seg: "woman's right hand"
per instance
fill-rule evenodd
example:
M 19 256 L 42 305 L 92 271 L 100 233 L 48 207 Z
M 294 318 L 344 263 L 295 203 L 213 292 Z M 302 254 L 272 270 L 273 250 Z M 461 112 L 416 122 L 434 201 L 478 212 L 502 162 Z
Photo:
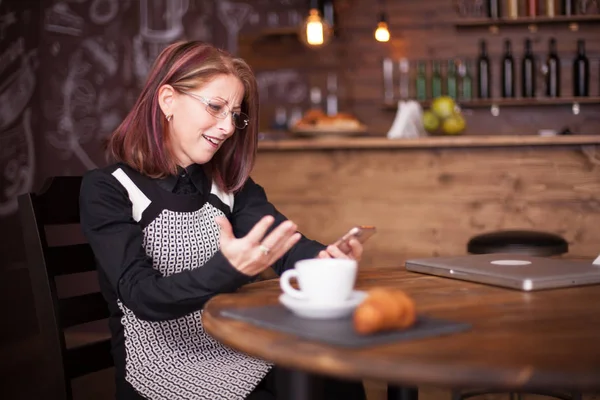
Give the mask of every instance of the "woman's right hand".
M 250 231 L 245 237 L 239 238 L 235 237 L 230 223 L 227 218 L 221 216 L 214 219 L 220 227 L 220 248 L 223 255 L 238 271 L 249 276 L 255 276 L 270 266 L 286 253 L 289 249 L 297 243 L 301 236 L 297 231 L 297 225 L 288 220 L 283 222 L 265 237 L 267 230 L 274 223 L 274 218 L 269 215 L 262 218 Z

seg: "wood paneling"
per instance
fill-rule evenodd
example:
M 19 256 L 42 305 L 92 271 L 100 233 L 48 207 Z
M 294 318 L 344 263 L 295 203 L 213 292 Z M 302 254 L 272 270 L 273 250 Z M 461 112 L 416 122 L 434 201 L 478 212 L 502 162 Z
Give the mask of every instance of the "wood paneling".
M 270 200 L 308 236 L 325 243 L 332 242 L 354 224 L 376 225 L 379 231 L 365 246 L 364 265 L 398 265 L 408 257 L 465 254 L 468 238 L 480 233 L 502 229 L 528 229 L 552 232 L 562 235 L 569 243 L 571 256 L 596 257 L 600 251 L 598 240 L 600 236 L 600 179 L 599 160 L 585 154 L 579 146 L 433 149 L 335 149 L 261 152 L 252 177 L 265 188 Z
M 391 126 L 395 112 L 381 109 L 383 99 L 381 61 L 385 57 L 406 57 L 411 60 L 448 59 L 452 58 L 475 59 L 478 53 L 478 41 L 483 38 L 487 40 L 493 68 L 493 95 L 500 95 L 499 65 L 504 39 L 511 39 L 516 63 L 517 88 L 520 88 L 520 64 L 524 39 L 528 37 L 533 40 L 533 48 L 540 66 L 546 57 L 549 37 L 557 37 L 559 55 L 562 61 L 562 91 L 564 96 L 571 96 L 571 66 L 578 38 L 585 39 L 591 66 L 591 95 L 600 95 L 599 61 L 600 57 L 600 23 L 581 24 L 579 32 L 572 32 L 564 25 L 540 25 L 536 33 L 528 32 L 527 26 L 501 27 L 499 34 L 492 34 L 486 29 L 456 29 L 454 24 L 458 19 L 452 0 L 410 0 L 385 2 L 392 38 L 389 43 L 379 43 L 374 40 L 373 35 L 380 7 L 369 0 L 336 0 L 338 35 L 330 45 L 320 50 L 308 50 L 291 36 L 266 38 L 258 40 L 240 37 L 240 54 L 256 69 L 296 68 L 308 74 L 310 84 L 325 89 L 326 72 L 336 71 L 340 79 L 340 110 L 353 113 L 369 126 L 370 135 L 385 135 Z M 597 135 L 600 131 L 600 104 L 584 106 L 580 115 L 573 115 L 570 105 L 550 107 L 503 108 L 499 117 L 493 118 L 488 109 L 467 110 L 467 134 L 536 134 L 539 129 L 560 129 L 567 127 L 578 133 Z M 273 118 L 274 105 L 265 101 L 262 105 L 261 126 L 266 129 Z M 543 75 L 538 73 L 538 95 L 544 96 Z M 494 125 L 494 132 L 489 132 L 490 123 Z

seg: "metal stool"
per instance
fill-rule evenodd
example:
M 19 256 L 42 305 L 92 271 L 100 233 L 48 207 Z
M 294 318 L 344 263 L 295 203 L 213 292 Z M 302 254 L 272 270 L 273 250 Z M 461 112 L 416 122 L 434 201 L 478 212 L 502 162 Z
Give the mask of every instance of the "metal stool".
M 559 255 L 568 252 L 568 244 L 566 240 L 558 235 L 546 232 L 522 230 L 501 230 L 477 235 L 471 238 L 467 245 L 467 251 L 472 254 L 509 253 L 520 254 L 545 257 Z M 523 394 L 534 394 L 552 397 L 562 400 L 581 400 L 581 393 L 564 393 L 556 391 L 541 391 L 533 392 L 529 391 L 527 392 L 512 392 L 508 393 L 510 400 L 521 400 Z M 452 400 L 464 400 L 469 398 L 492 393 L 504 393 L 488 389 L 481 390 L 452 390 Z
M 485 233 L 472 237 L 467 244 L 467 252 L 474 254 L 506 253 L 524 254 L 534 256 L 551 256 L 563 254 L 568 252 L 568 244 L 566 240 L 560 236 L 552 233 L 535 231 L 521 230 L 503 230 Z

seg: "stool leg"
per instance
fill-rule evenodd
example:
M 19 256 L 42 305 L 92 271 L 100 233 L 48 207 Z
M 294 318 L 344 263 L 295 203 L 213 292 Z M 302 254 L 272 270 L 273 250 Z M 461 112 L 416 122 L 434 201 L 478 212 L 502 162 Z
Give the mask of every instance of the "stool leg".
M 387 400 L 418 400 L 418 387 L 409 387 L 390 385 L 388 383 L 387 392 Z
M 463 400 L 463 394 L 461 390 L 459 389 L 453 389 L 451 393 L 451 400 Z
M 573 392 L 571 395 L 571 399 L 574 400 L 582 400 L 582 393 L 580 392 Z

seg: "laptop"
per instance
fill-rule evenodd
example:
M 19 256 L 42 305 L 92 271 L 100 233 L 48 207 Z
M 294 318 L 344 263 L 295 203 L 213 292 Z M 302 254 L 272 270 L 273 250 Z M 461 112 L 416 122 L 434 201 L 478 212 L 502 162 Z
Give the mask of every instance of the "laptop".
M 405 261 L 406 270 L 433 275 L 527 291 L 595 284 L 600 283 L 600 257 L 593 262 L 576 260 L 558 259 L 503 253 L 415 259 Z

